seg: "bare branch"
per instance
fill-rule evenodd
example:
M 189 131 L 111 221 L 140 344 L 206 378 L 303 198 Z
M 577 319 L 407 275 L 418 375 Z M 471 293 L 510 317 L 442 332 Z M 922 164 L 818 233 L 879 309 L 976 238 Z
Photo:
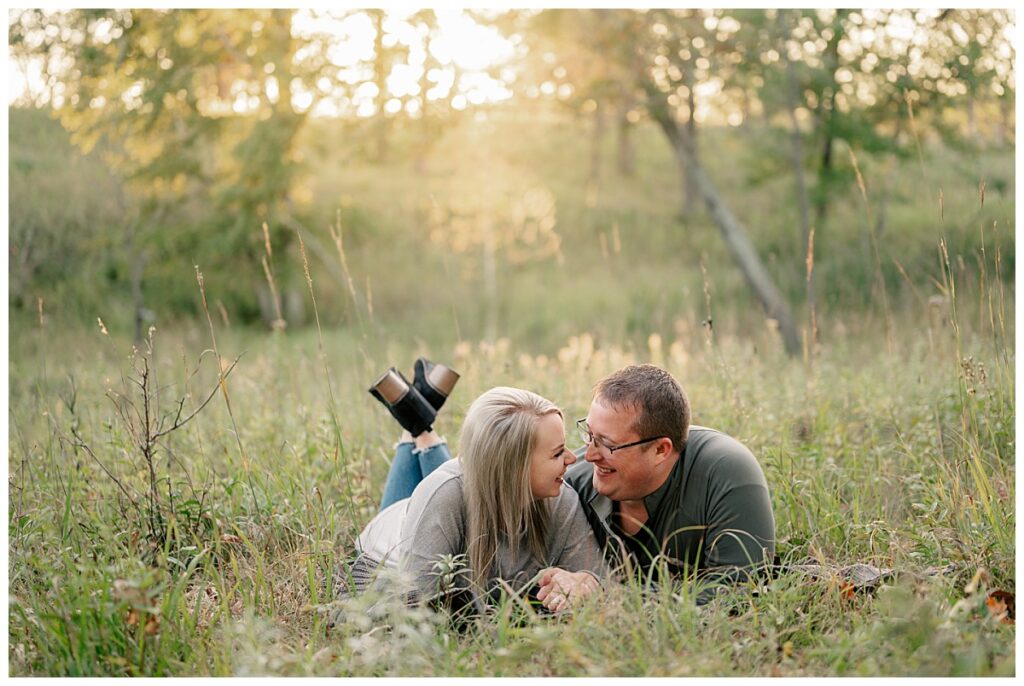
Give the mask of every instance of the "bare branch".
M 72 428 L 71 433 L 75 440 L 71 442 L 73 446 L 83 449 L 100 467 L 114 482 L 128 499 L 142 518 L 142 513 L 137 502 L 135 497 L 131 494 L 122 482 L 112 473 L 85 442 L 76 428 Z
M 203 410 L 216 394 L 220 387 L 221 380 L 213 388 L 205 400 L 193 412 L 183 419 L 179 421 L 177 418 L 172 426 L 158 433 L 152 434 L 152 441 L 155 441 L 161 437 L 170 433 L 183 426 L 196 416 L 199 412 Z M 235 359 L 221 377 L 225 380 L 245 353 L 244 352 Z

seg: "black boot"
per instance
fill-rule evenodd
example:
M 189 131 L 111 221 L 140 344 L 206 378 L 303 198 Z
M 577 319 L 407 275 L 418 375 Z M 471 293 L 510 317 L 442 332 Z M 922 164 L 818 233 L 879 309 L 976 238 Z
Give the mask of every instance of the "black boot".
M 392 367 L 374 382 L 369 392 L 385 406 L 403 428 L 409 431 L 414 437 L 430 430 L 437 413 L 431 405 L 403 375 Z
M 450 394 L 460 377 L 458 373 L 443 365 L 434 363 L 422 357 L 415 360 L 413 386 L 431 405 L 435 411 L 439 411 Z

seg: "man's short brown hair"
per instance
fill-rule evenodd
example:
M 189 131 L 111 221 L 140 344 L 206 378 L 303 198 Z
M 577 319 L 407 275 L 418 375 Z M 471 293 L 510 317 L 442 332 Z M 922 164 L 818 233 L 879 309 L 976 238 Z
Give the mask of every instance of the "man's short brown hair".
M 600 380 L 594 388 L 594 399 L 602 403 L 616 407 L 630 407 L 635 409 L 636 415 L 632 429 L 642 438 L 663 437 L 671 438 L 674 447 L 681 454 L 685 448 L 690 421 L 690 408 L 688 399 L 680 384 L 665 370 L 650 364 L 628 366 Z

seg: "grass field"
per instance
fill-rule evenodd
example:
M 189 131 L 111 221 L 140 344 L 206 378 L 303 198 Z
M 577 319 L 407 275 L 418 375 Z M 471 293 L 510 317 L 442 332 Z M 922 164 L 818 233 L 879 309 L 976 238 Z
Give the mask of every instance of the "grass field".
M 387 675 L 392 676 L 689 675 L 1014 675 L 1014 627 L 998 620 L 987 594 L 1015 586 L 1014 338 L 1012 290 L 978 279 L 946 290 L 953 297 L 886 313 L 885 320 L 858 314 L 821 320 L 821 343 L 803 361 L 784 358 L 771 330 L 743 337 L 679 323 L 672 338 L 614 344 L 581 332 L 546 352 L 527 351 L 504 339 L 487 344 L 464 340 L 430 346 L 413 336 L 385 338 L 373 328 L 257 334 L 227 327 L 217 317 L 156 329 L 138 352 L 116 335 L 24 319 L 12 320 L 9 427 L 9 667 L 11 675 Z M 559 403 L 569 419 L 585 414 L 593 382 L 629 361 L 651 361 L 671 369 L 690 394 L 695 422 L 724 430 L 748 444 L 766 470 L 776 518 L 779 552 L 786 562 L 812 561 L 832 566 L 865 563 L 904 572 L 875 593 L 849 593 L 834 579 L 784 574 L 754 596 L 745 586 L 698 610 L 687 583 L 663 586 L 651 595 L 626 582 L 563 618 L 521 618 L 512 603 L 464 634 L 450 632 L 438 616 L 385 601 L 367 615 L 373 596 L 350 600 L 350 621 L 329 634 L 324 629 L 334 570 L 351 554 L 353 538 L 375 511 L 397 430 L 364 388 L 388 363 L 407 368 L 418 353 L 449 363 L 464 375 L 438 428 L 453 441 L 468 403 L 487 387 L 506 383 L 531 388 Z M 182 427 L 157 436 L 201 407 Z M 217 365 L 231 373 L 218 385 Z

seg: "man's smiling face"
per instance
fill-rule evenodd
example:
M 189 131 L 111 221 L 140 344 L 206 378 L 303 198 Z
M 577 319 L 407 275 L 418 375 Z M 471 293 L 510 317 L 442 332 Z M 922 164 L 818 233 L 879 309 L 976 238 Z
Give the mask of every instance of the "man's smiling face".
M 664 452 L 671 449 L 671 439 L 662 439 L 612 452 L 608 448 L 627 444 L 648 438 L 637 434 L 634 428 L 637 409 L 632 407 L 617 407 L 602 403 L 601 398 L 596 398 L 591 405 L 585 422 L 594 438 L 587 447 L 585 459 L 594 465 L 593 486 L 599 493 L 616 501 L 640 499 L 655 491 L 665 479 L 666 473 L 656 467 L 663 462 Z

